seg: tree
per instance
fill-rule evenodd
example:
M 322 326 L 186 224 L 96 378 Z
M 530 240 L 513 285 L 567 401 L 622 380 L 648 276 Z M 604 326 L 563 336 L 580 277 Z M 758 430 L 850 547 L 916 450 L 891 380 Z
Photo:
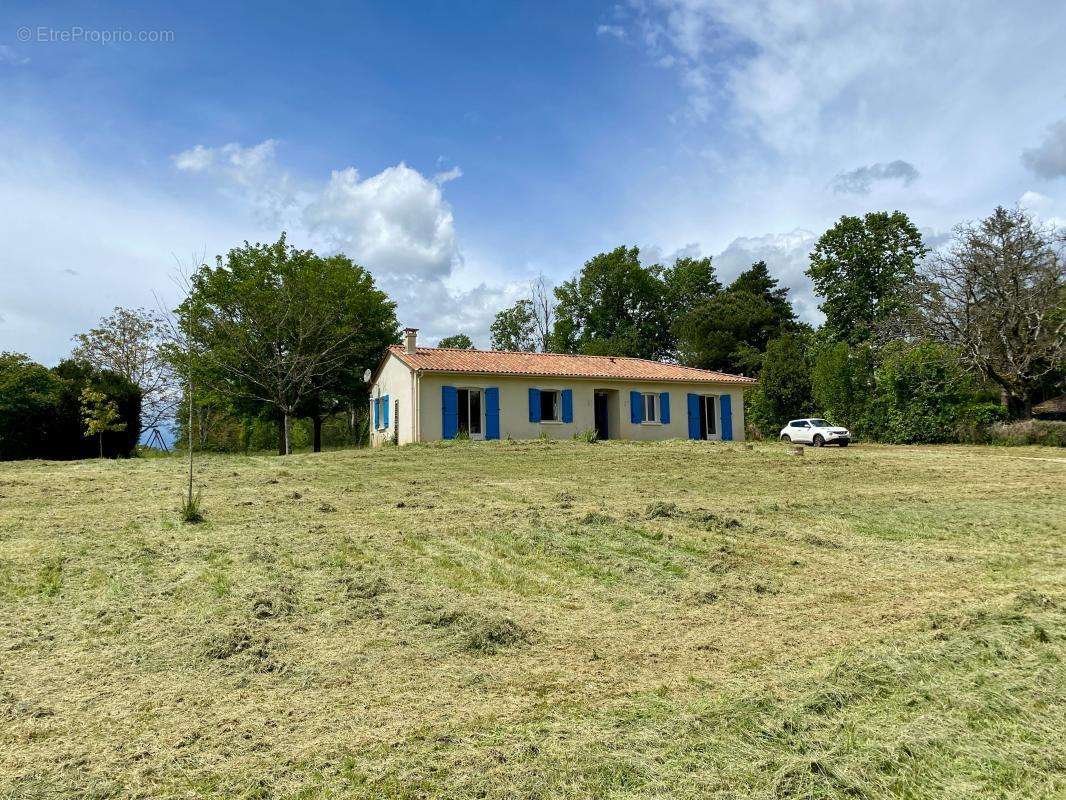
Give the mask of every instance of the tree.
M 671 314 L 676 316 L 683 315 L 715 297 L 722 289 L 710 257 L 700 258 L 682 257 L 676 259 L 673 265 L 662 270 L 661 276 L 664 286 L 664 301 Z
M 544 276 L 540 276 L 530 283 L 528 294 L 517 300 L 513 306 L 498 312 L 490 328 L 492 349 L 527 352 L 548 352 L 551 348 L 551 339 L 555 323 L 556 307 L 554 296 Z
M 660 266 L 644 267 L 639 260 L 639 249 L 623 247 L 591 258 L 576 277 L 560 285 L 556 290 L 557 305 L 551 345 L 557 352 L 626 356 L 658 360 L 670 356 L 674 345 L 669 317 L 665 305 L 664 285 L 659 276 Z
M 759 298 L 771 309 L 774 324 L 780 327 L 795 321 L 795 313 L 788 296 L 789 288 L 779 286 L 779 281 L 771 276 L 765 261 L 760 261 L 755 263 L 747 270 L 739 274 L 729 286 L 728 291 L 735 293 L 747 293 Z
M 810 375 L 811 368 L 809 335 L 802 333 L 785 333 L 768 344 L 759 378 L 759 384 L 749 397 L 749 413 L 752 423 L 765 435 L 776 436 L 778 430 L 790 419 L 809 416 L 813 408 Z
M 982 407 L 983 397 L 974 376 L 967 372 L 955 351 L 942 343 L 926 341 L 915 344 L 895 341 L 884 348 L 876 374 L 876 388 L 871 405 L 871 415 L 876 421 L 876 432 L 878 440 L 896 443 L 937 443 L 957 441 L 961 431 L 976 417 L 989 422 Z
M 917 264 L 927 252 L 917 229 L 903 212 L 869 212 L 863 218 L 844 216 L 820 238 L 811 255 L 807 275 L 812 279 L 817 294 L 824 299 L 819 308 L 826 314 L 825 329 L 834 340 L 857 344 L 872 340 L 881 326 L 903 312 L 907 287 L 914 282 Z
M 54 373 L 43 366 L 33 362 L 26 355 L 0 352 L 0 461 L 49 456 L 55 431 L 59 403 L 62 390 L 62 382 Z
M 72 337 L 77 344 L 71 358 L 89 363 L 97 370 L 107 370 L 123 376 L 140 389 L 142 398 L 142 429 L 155 428 L 172 416 L 177 400 L 174 371 L 162 352 L 166 333 L 164 321 L 158 314 L 142 309 L 130 309 L 116 307 L 111 314 L 101 319 L 97 327 Z
M 82 418 L 84 425 L 85 434 L 90 437 L 96 437 L 98 441 L 100 458 L 104 458 L 103 433 L 108 432 L 118 432 L 126 429 L 126 424 L 121 419 L 116 403 L 100 391 L 86 386 L 81 393 Z
M 877 426 L 870 420 L 869 409 L 875 391 L 874 370 L 874 353 L 869 346 L 861 345 L 852 347 L 843 342 L 829 342 L 816 350 L 811 377 L 813 400 L 818 413 L 826 417 L 834 424 L 845 426 L 859 436 L 878 435 Z
M 305 285 L 310 291 L 304 301 L 315 304 L 317 311 L 333 321 L 316 346 L 323 351 L 333 348 L 324 370 L 312 376 L 308 390 L 296 411 L 296 415 L 310 419 L 312 424 L 312 450 L 321 452 L 323 425 L 326 419 L 343 411 L 352 419 L 367 405 L 369 387 L 361 378 L 366 369 L 374 370 L 381 361 L 389 345 L 400 341 L 394 301 L 376 287 L 372 274 L 342 254 L 326 258 L 313 256 L 310 271 L 314 279 Z
M 798 324 L 785 287 L 778 288 L 778 281 L 770 276 L 765 262 L 758 262 L 737 277 L 725 290 L 714 293 L 678 316 L 674 323 L 678 360 L 686 365 L 734 373 L 757 374 L 761 367 L 762 357 L 770 340 L 786 331 L 796 329 Z
M 491 339 L 489 344 L 493 350 L 535 352 L 539 349 L 536 337 L 532 302 L 527 298 L 521 298 L 511 307 L 498 312 L 490 328 Z
M 290 453 L 289 420 L 294 416 L 313 416 L 319 420 L 340 402 L 366 390 L 359 382 L 362 370 L 377 363 L 389 342 L 398 341 L 393 303 L 374 287 L 371 275 L 343 256 L 325 258 L 287 245 L 284 233 L 274 245 L 249 244 L 230 250 L 224 263 L 218 256 L 215 267 L 201 266 L 191 277 L 191 292 L 177 315 L 188 322 L 200 380 L 247 412 L 271 413 L 279 427 L 279 453 Z
M 469 336 L 464 333 L 459 333 L 452 336 L 442 338 L 438 343 L 438 348 L 469 349 L 473 349 L 474 345 Z
M 140 437 L 141 395 L 139 388 L 120 374 L 106 370 L 99 370 L 84 362 L 66 359 L 50 370 L 60 381 L 62 388 L 60 394 L 55 427 L 49 434 L 50 444 L 48 457 L 59 459 L 78 459 L 98 456 L 101 442 L 105 457 L 128 457 L 134 453 Z M 87 436 L 85 432 L 83 395 L 86 388 L 102 394 L 115 406 L 122 424 L 120 429 L 102 431 L 102 435 Z
M 958 226 L 954 243 L 949 250 L 936 254 L 922 270 L 920 313 L 914 317 L 917 332 L 956 348 L 964 362 L 1000 388 L 1011 417 L 1029 417 L 1035 397 L 1051 378 L 1061 384 L 1066 348 L 1066 285 L 1062 234 L 1051 228 L 1038 226 L 1022 211 L 999 208 L 981 223 Z

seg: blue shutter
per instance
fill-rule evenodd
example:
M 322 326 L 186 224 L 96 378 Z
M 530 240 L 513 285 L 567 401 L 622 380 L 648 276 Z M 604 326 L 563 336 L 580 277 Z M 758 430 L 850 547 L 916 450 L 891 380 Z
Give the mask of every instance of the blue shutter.
M 660 402 L 660 421 L 664 424 L 670 424 L 670 396 L 669 392 L 663 392 L 659 394 Z
M 500 439 L 499 412 L 499 389 L 496 387 L 488 387 L 484 391 L 486 410 L 486 440 Z
M 382 397 L 382 424 L 383 428 L 389 428 L 390 406 L 388 394 Z
M 456 387 L 448 386 L 442 386 L 442 439 L 454 439 L 458 432 L 458 408 L 457 391 Z
M 731 396 L 727 394 L 720 396 L 721 430 L 721 439 L 727 441 L 734 439 L 733 438 L 731 403 Z
M 540 390 L 533 388 L 528 389 L 529 405 L 529 421 L 532 423 L 538 423 L 541 421 L 540 412 Z
M 568 389 L 564 389 L 561 393 L 562 413 L 562 423 L 573 423 L 573 403 L 572 390 Z
M 630 391 L 631 407 L 631 422 L 634 424 L 640 424 L 643 420 L 643 402 L 642 393 L 635 391 Z
M 698 394 L 687 394 L 688 424 L 688 434 L 690 439 L 700 440 L 699 398 Z
M 379 427 L 380 402 L 380 398 L 374 398 L 372 401 L 373 423 L 373 427 L 376 431 Z

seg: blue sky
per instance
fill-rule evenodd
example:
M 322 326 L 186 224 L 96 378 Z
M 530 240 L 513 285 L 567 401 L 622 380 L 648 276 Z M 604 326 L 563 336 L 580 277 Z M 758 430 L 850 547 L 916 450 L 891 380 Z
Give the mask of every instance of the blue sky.
M 0 254 L 0 346 L 52 363 L 69 351 L 69 339 L 116 305 L 153 306 L 155 292 L 167 297 L 175 262 L 288 232 L 294 244 L 347 253 L 370 269 L 399 302 L 401 322 L 422 327 L 426 342 L 462 329 L 484 343 L 493 312 L 513 301 L 532 277 L 565 280 L 595 253 L 622 244 L 639 245 L 651 260 L 683 253 L 713 254 L 725 279 L 760 257 L 789 285 L 804 317 L 819 319 L 803 270 L 810 245 L 841 214 L 900 207 L 937 243 L 955 223 L 988 214 L 996 204 L 1022 204 L 1046 221 L 1066 220 L 1066 47 L 1066 8 L 1058 3 L 826 3 L 641 0 L 620 3 L 461 3 L 200 4 L 10 3 L 0 10 Z M 99 41 L 116 36 L 170 41 Z

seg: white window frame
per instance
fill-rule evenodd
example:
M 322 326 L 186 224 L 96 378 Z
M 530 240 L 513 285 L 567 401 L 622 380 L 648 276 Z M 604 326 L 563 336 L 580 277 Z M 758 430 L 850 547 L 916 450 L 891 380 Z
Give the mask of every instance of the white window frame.
M 658 392 L 642 392 L 642 424 L 657 425 L 661 425 L 661 399 Z M 654 414 L 649 415 L 648 411 L 649 405 L 649 399 Z
M 487 412 L 485 400 L 485 388 L 478 386 L 463 386 L 457 387 L 457 391 L 467 391 L 468 434 L 472 440 L 481 440 L 485 439 L 485 433 L 487 425 Z M 479 432 L 475 433 L 469 432 L 469 422 L 470 416 L 469 412 L 471 403 L 471 394 L 476 392 L 479 396 L 479 407 L 480 411 L 478 420 Z M 457 431 L 458 429 L 458 419 L 457 421 Z
M 558 389 L 539 389 L 539 398 L 541 415 L 540 419 L 540 423 L 555 424 L 562 424 L 562 390 Z M 555 414 L 554 418 L 548 419 L 544 418 L 543 413 L 543 399 L 545 394 L 554 394 L 554 400 L 552 407 Z
M 374 400 L 376 411 L 377 424 L 375 428 L 376 431 L 381 431 L 388 430 L 389 426 L 382 423 L 385 417 L 386 404 L 384 402 L 385 395 L 379 394 Z

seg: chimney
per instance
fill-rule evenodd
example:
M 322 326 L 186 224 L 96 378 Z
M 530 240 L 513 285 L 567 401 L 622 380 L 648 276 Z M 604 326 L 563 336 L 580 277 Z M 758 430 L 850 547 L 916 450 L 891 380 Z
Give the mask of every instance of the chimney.
M 409 327 L 404 329 L 405 341 L 405 352 L 409 355 L 414 355 L 416 351 L 418 329 Z

